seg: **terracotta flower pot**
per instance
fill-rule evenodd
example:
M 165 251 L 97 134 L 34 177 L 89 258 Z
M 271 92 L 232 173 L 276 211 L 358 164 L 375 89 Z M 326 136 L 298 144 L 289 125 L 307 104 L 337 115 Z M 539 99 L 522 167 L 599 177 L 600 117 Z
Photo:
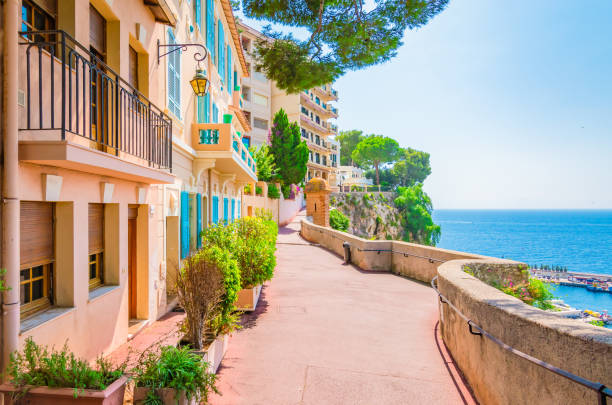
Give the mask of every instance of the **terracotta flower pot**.
M 86 390 L 80 391 L 75 399 L 73 388 L 60 388 L 38 387 L 31 388 L 25 396 L 20 398 L 18 402 L 11 399 L 11 396 L 19 391 L 15 386 L 8 384 L 1 385 L 0 390 L 4 395 L 4 405 L 28 404 L 35 405 L 68 405 L 79 404 L 102 405 L 122 405 L 123 403 L 127 377 L 121 377 L 110 385 L 103 391 L 95 390 Z
M 178 403 L 176 397 L 176 390 L 171 388 L 163 388 L 157 390 L 157 394 L 161 397 L 162 403 L 165 405 L 197 405 L 197 400 L 194 398 L 189 401 L 183 391 L 179 396 Z M 133 397 L 134 405 L 137 405 L 141 403 L 145 400 L 150 388 L 144 387 L 134 387 L 134 395 Z

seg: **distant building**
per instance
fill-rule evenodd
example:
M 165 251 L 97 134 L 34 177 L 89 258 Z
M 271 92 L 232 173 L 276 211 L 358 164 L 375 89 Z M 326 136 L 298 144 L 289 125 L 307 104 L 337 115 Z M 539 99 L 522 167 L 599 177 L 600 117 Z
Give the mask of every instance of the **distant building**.
M 337 188 L 337 168 L 339 160 L 339 145 L 328 138 L 338 134 L 338 127 L 328 120 L 338 118 L 338 110 L 330 103 L 338 100 L 338 92 L 332 88 L 331 84 L 327 84 L 295 94 L 288 94 L 283 90 L 277 88 L 276 83 L 267 79 L 264 74 L 256 71 L 253 66 L 252 52 L 258 39 L 267 39 L 262 34 L 243 23 L 238 22 L 238 26 L 241 31 L 241 42 L 247 59 L 247 65 L 252 78 L 244 78 L 242 91 L 245 113 L 252 123 L 252 130 L 244 135 L 244 142 L 256 145 L 266 142 L 274 114 L 282 108 L 287 114 L 290 121 L 298 122 L 302 136 L 307 141 L 310 152 L 305 182 L 314 177 L 321 177 L 329 182 L 331 188 Z M 331 148 L 335 144 L 336 149 Z
M 360 187 L 373 185 L 373 180 L 365 177 L 363 169 L 353 166 L 339 166 L 338 171 L 338 185 L 342 191 L 350 191 L 350 186 L 360 186 Z

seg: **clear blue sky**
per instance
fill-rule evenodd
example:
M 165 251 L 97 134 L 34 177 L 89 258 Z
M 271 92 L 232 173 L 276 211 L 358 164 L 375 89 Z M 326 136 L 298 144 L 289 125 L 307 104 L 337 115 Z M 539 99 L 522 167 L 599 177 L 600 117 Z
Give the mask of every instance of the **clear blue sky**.
M 436 208 L 612 208 L 612 23 L 612 1 L 518 0 L 502 2 L 482 0 L 451 0 L 448 8 L 421 30 L 407 32 L 398 56 L 385 64 L 346 74 L 335 83 L 340 95 L 338 124 L 341 130 L 358 129 L 395 138 L 402 145 L 430 152 L 433 174 L 424 182 Z

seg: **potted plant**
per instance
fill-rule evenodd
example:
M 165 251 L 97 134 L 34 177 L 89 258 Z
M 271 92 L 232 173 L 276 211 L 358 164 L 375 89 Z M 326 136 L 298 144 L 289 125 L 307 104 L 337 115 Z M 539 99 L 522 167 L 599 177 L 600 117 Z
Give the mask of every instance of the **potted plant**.
M 240 275 L 235 261 L 230 254 L 228 249 L 220 246 L 231 243 L 227 237 L 224 225 L 214 226 L 216 231 L 214 235 L 219 245 L 205 241 L 205 247 L 185 259 L 183 266 L 177 276 L 177 292 L 179 304 L 184 310 L 186 315 L 182 328 L 185 333 L 183 343 L 201 355 L 207 361 L 212 372 L 216 371 L 227 349 L 228 340 L 226 335 L 233 330 L 237 322 L 237 316 L 232 313 L 240 284 Z
M 232 121 L 233 115 L 231 114 L 223 114 L 223 123 L 228 124 L 230 124 Z
M 241 290 L 238 294 L 237 308 L 246 311 L 251 311 L 255 310 L 261 292 L 262 284 L 272 278 L 276 262 L 275 254 L 278 229 L 277 224 L 269 218 L 261 216 L 254 217 L 244 217 L 237 220 L 234 224 L 236 235 L 236 239 L 232 254 L 236 259 L 241 273 Z
M 216 375 L 208 371 L 209 365 L 198 354 L 194 353 L 187 347 L 178 348 L 173 346 L 165 346 L 158 350 L 150 350 L 143 352 L 132 372 L 135 384 L 134 393 L 134 404 L 195 405 L 202 402 L 207 403 L 210 391 L 218 392 L 215 386 Z
M 5 404 L 28 403 L 41 405 L 78 404 L 85 402 L 89 404 L 122 405 L 127 379 L 125 373 L 126 363 L 116 366 L 112 365 L 110 361 L 102 358 L 97 359 L 95 367 L 90 366 L 88 362 L 79 358 L 69 350 L 66 343 L 60 351 L 37 345 L 31 338 L 27 338 L 23 351 L 11 354 L 7 372 L 10 383 L 0 386 L 0 392 L 5 393 Z

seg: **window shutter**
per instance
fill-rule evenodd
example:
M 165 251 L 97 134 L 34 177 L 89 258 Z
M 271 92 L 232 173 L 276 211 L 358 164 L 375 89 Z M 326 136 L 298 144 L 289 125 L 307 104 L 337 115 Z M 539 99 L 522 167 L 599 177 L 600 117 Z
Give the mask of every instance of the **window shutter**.
M 201 248 L 202 247 L 202 243 L 201 239 L 200 232 L 202 229 L 202 198 L 200 193 L 196 193 L 196 206 L 197 214 L 196 219 L 197 217 L 196 224 L 196 232 L 197 248 Z
M 179 50 L 168 55 L 168 107 L 171 112 L 178 117 L 180 117 L 180 57 L 181 51 Z M 168 44 L 175 44 L 176 42 L 171 30 L 168 30 Z
M 88 219 L 89 227 L 88 231 L 89 243 L 89 254 L 101 252 L 104 248 L 104 205 L 97 203 L 90 203 L 88 206 Z
M 54 260 L 53 204 L 46 202 L 21 201 L 20 206 L 20 262 L 22 267 L 35 264 Z
M 217 224 L 219 219 L 218 211 L 219 205 L 219 201 L 218 196 L 213 196 L 212 201 L 213 209 L 213 213 L 212 217 L 213 223 Z
M 181 258 L 187 257 L 189 253 L 190 238 L 189 219 L 189 196 L 187 192 L 183 191 L 181 194 Z
M 210 96 L 208 92 L 205 96 L 205 107 L 204 122 L 206 123 L 210 123 Z
M 222 21 L 218 20 L 217 26 L 218 30 L 218 72 L 221 78 L 221 81 L 224 81 L 224 34 Z
M 197 99 L 197 122 L 200 123 L 205 123 L 205 96 L 198 96 Z
M 230 94 L 232 94 L 233 87 L 232 84 L 232 61 L 231 48 L 229 44 L 227 47 L 227 81 L 228 85 L 227 86 L 229 95 Z
M 214 11 L 214 0 L 207 0 L 206 10 L 206 14 L 207 36 L 206 34 L 207 42 L 207 47 L 211 55 L 211 60 L 214 61 L 215 59 L 215 34 Z
M 238 202 L 238 212 L 237 217 L 240 218 L 241 218 L 241 204 L 239 199 Z
M 194 0 L 194 15 L 195 13 L 194 19 L 195 23 L 198 27 L 199 30 L 202 31 L 201 18 L 201 0 Z
M 212 114 L 212 122 L 214 123 L 218 123 L 218 109 L 215 103 L 213 101 Z
M 223 218 L 226 223 L 228 222 L 229 207 L 229 203 L 228 198 L 224 198 L 223 201 Z

